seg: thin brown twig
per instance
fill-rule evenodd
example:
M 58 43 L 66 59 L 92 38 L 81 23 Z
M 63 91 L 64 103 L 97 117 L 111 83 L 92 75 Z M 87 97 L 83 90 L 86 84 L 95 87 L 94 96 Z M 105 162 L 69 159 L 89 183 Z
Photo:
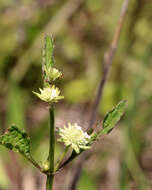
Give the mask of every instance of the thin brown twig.
M 103 76 L 101 79 L 96 97 L 93 105 L 89 124 L 88 129 L 92 129 L 97 117 L 98 110 L 99 106 L 100 101 L 101 103 L 104 87 L 108 78 L 108 76 L 111 66 L 113 62 L 113 59 L 115 55 L 118 44 L 119 39 L 122 28 L 124 22 L 125 16 L 127 12 L 128 8 L 129 0 L 124 0 L 119 18 L 118 23 L 116 26 L 116 28 L 112 42 L 108 52 L 104 54 L 104 61 L 103 63 L 104 67 L 103 72 Z M 77 185 L 77 183 L 81 174 L 82 167 L 85 160 L 83 157 L 82 158 L 78 164 L 79 164 L 79 167 L 77 167 L 75 174 L 73 177 L 71 184 L 72 184 L 69 189 L 70 190 L 75 190 Z
M 98 90 L 93 106 L 90 118 L 90 120 L 89 124 L 88 129 L 92 128 L 96 120 L 99 104 L 101 101 L 105 84 L 107 80 L 110 69 L 113 61 L 114 55 L 115 55 L 118 44 L 119 38 L 120 38 L 120 34 L 124 21 L 125 16 L 127 11 L 129 0 L 124 0 L 124 3 L 123 3 L 120 15 L 118 22 L 111 45 L 108 52 L 104 54 L 104 60 L 103 64 L 104 66 L 103 73 L 103 77 L 101 79 Z

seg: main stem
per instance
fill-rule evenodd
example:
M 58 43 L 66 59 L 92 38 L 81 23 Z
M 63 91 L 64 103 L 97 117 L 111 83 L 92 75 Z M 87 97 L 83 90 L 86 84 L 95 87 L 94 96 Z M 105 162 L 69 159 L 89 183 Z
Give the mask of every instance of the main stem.
M 49 110 L 50 116 L 50 133 L 49 148 L 49 164 L 50 162 L 49 174 L 47 176 L 46 190 L 53 190 L 53 185 L 54 173 L 53 175 L 54 171 L 54 157 L 55 143 L 54 128 L 54 108 L 52 104 Z

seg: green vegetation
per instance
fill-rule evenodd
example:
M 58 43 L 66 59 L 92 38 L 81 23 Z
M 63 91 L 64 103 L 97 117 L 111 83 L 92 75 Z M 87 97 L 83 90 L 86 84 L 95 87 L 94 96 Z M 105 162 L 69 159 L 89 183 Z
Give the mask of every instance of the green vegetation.
M 65 96 L 64 102 L 58 103 L 55 109 L 55 126 L 58 128 L 69 122 L 76 122 L 86 129 L 92 103 L 96 94 L 100 79 L 102 77 L 104 53 L 107 51 L 111 43 L 122 4 L 121 0 L 114 1 L 112 0 L 94 1 L 88 0 L 84 1 L 78 0 L 59 1 L 41 0 L 36 1 L 28 0 L 15 1 L 3 0 L 0 3 L 0 89 L 0 134 L 3 135 L 9 126 L 17 126 L 21 131 L 26 131 L 31 140 L 31 149 L 32 159 L 36 160 L 42 166 L 48 157 L 49 131 L 48 119 L 49 117 L 47 103 L 42 102 L 31 92 L 34 91 L 38 92 L 38 88 L 43 85 L 42 74 L 45 69 L 40 67 L 44 60 L 48 58 L 52 62 L 51 55 L 42 53 L 44 42 L 44 36 L 53 34 L 54 40 L 54 54 L 55 60 L 54 64 L 57 69 L 63 72 L 63 76 L 55 83 L 61 91 L 61 95 Z M 91 156 L 84 163 L 80 180 L 76 189 L 101 189 L 99 188 L 118 190 L 138 189 L 140 190 L 151 189 L 150 183 L 151 179 L 151 162 L 152 156 L 151 149 L 152 145 L 151 136 L 151 131 L 152 121 L 151 117 L 152 105 L 151 71 L 152 39 L 151 30 L 152 6 L 149 0 L 132 0 L 130 4 L 121 34 L 120 39 L 108 79 L 104 89 L 102 100 L 100 104 L 97 120 L 94 126 L 97 132 L 101 130 L 101 124 L 106 113 L 121 100 L 127 100 L 128 107 L 125 114 L 117 127 L 107 136 L 94 143 Z M 22 157 L 18 157 L 10 151 L 0 146 L 0 189 L 5 190 L 15 189 L 24 190 L 27 188 L 25 184 L 26 179 L 30 178 L 30 182 L 35 184 L 35 189 L 42 188 L 42 180 L 38 185 L 39 172 Z M 71 179 L 76 161 L 70 163 L 71 169 L 68 167 L 61 171 L 54 185 L 59 189 L 63 188 L 63 178 L 65 182 L 65 189 L 67 189 Z M 57 161 L 64 149 L 62 145 L 56 142 L 55 147 L 55 159 Z M 65 180 L 65 174 L 68 169 L 70 173 Z
M 25 132 L 21 131 L 15 126 L 11 126 L 5 134 L 0 136 L 0 144 L 4 146 L 10 150 L 21 153 L 24 157 L 43 173 L 47 176 L 46 186 L 46 190 L 53 190 L 53 181 L 57 171 L 58 173 L 60 169 L 82 153 L 84 151 L 91 148 L 91 144 L 97 139 L 99 135 L 104 134 L 108 134 L 112 130 L 123 114 L 125 110 L 125 101 L 120 102 L 115 108 L 106 115 L 103 124 L 103 132 L 94 133 L 90 136 L 85 132 L 81 128 L 77 123 L 73 124 L 68 123 L 68 127 L 64 126 L 64 128 L 59 128 L 58 133 L 60 137 L 59 141 L 65 143 L 65 149 L 61 156 L 57 162 L 54 166 L 55 144 L 55 130 L 54 119 L 55 121 L 54 109 L 55 103 L 64 98 L 64 96 L 60 96 L 60 90 L 54 85 L 54 81 L 62 76 L 58 70 L 54 68 L 53 59 L 53 40 L 51 36 L 46 36 L 45 41 L 45 45 L 44 54 L 45 58 L 42 65 L 43 77 L 44 86 L 43 89 L 40 89 L 40 93 L 32 92 L 39 98 L 43 101 L 48 103 L 49 107 L 49 116 L 50 114 L 49 123 L 49 150 L 48 157 L 46 161 L 40 165 L 35 161 L 31 155 L 30 146 L 30 139 Z M 63 159 L 64 160 L 69 148 L 73 149 L 71 155 L 67 161 L 63 163 Z

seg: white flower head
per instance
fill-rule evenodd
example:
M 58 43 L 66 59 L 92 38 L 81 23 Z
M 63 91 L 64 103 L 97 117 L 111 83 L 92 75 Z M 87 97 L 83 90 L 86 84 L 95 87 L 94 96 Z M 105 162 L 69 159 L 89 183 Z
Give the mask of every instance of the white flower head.
M 80 153 L 80 149 L 84 149 L 85 150 L 90 148 L 90 146 L 88 145 L 90 137 L 85 131 L 84 133 L 80 126 L 79 127 L 77 123 L 74 124 L 68 123 L 68 127 L 64 126 L 64 128 L 59 128 L 59 133 L 60 139 L 59 137 L 58 141 L 63 142 L 64 142 L 65 146 L 70 146 L 74 149 L 76 153 Z
M 32 92 L 36 95 L 42 100 L 46 102 L 52 103 L 54 102 L 58 102 L 59 100 L 64 98 L 64 96 L 59 96 L 60 92 L 60 90 L 56 87 L 54 85 L 51 87 L 46 87 L 43 89 L 39 89 L 41 93 L 34 92 Z

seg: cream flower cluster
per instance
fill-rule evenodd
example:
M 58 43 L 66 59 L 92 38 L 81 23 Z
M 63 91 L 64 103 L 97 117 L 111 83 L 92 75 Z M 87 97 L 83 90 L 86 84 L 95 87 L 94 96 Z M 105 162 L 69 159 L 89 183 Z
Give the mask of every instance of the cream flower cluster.
M 59 129 L 59 134 L 60 138 L 57 140 L 60 142 L 64 142 L 65 146 L 70 146 L 74 149 L 76 153 L 80 153 L 80 150 L 83 149 L 85 150 L 90 148 L 90 146 L 88 145 L 90 137 L 85 131 L 84 133 L 80 126 L 79 127 L 77 123 L 74 124 L 68 123 L 68 127 L 64 126 L 64 128 L 59 128 L 58 131 Z
M 50 87 L 46 87 L 43 89 L 40 88 L 39 91 L 40 89 L 40 93 L 34 92 L 32 92 L 36 95 L 42 100 L 46 102 L 53 103 L 53 102 L 57 102 L 65 97 L 63 96 L 59 96 L 60 92 L 60 90 L 56 87 L 54 85 Z

